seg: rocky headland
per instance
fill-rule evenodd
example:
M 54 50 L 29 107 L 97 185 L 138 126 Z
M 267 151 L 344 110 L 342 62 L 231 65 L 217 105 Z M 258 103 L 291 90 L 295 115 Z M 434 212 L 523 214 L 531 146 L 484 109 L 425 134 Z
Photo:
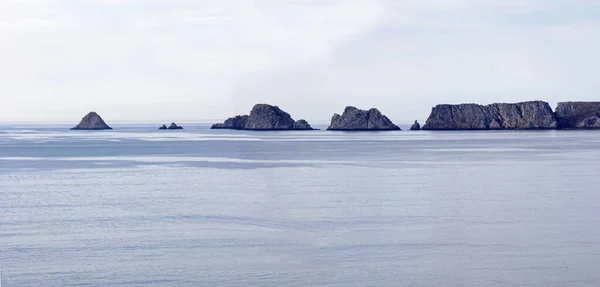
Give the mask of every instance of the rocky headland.
M 558 123 L 558 129 L 600 129 L 600 102 L 559 102 L 555 111 L 555 116 Z
M 367 110 L 362 110 L 352 106 L 347 106 L 342 115 L 334 114 L 331 120 L 331 123 L 327 130 L 340 131 L 376 131 L 397 130 L 401 130 L 399 127 L 392 123 L 392 121 L 378 110 L 374 108 Z
M 487 105 L 471 104 L 463 104 L 453 105 L 445 104 L 435 106 L 422 129 L 425 130 L 479 130 L 532 129 L 557 129 L 557 122 L 554 113 L 547 102 L 539 101 L 527 101 L 529 102 L 511 103 L 499 103 Z
M 78 125 L 70 129 L 73 130 L 112 130 L 112 128 L 106 124 L 104 120 L 95 112 L 90 112 L 84 117 Z
M 280 109 L 279 107 L 266 104 L 258 104 L 254 106 L 249 115 L 239 115 L 228 119 L 223 123 L 214 124 L 210 129 L 223 129 L 246 130 L 259 130 L 263 131 L 272 130 L 313 130 L 306 120 L 302 120 L 294 121 L 290 114 Z

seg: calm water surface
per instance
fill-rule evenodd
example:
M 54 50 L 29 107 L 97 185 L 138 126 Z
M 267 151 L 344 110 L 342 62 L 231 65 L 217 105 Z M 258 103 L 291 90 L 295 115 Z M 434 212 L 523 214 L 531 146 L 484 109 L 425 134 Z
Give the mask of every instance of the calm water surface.
M 2 126 L 0 134 L 0 262 L 3 287 L 48 286 L 541 286 L 600 286 L 600 132 L 407 132 L 351 133 L 321 131 L 277 132 L 212 131 L 198 124 L 183 131 L 156 131 L 154 126 L 117 127 L 113 132 L 77 132 L 59 128 Z

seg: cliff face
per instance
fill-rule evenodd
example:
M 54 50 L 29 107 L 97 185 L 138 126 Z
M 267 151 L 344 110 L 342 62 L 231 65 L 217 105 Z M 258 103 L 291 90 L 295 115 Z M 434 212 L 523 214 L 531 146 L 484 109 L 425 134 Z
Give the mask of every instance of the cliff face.
M 559 102 L 555 111 L 555 115 L 558 122 L 558 129 L 600 129 L 600 102 Z
M 249 115 L 239 116 L 227 119 L 223 124 L 216 124 L 211 127 L 213 129 L 225 129 L 248 130 L 312 130 L 312 127 L 304 120 L 300 120 L 296 123 L 289 114 L 278 107 L 265 104 L 258 104 L 254 106 Z
M 434 107 L 423 128 L 425 130 L 469 130 L 510 129 L 553 129 L 557 127 L 557 123 L 551 108 L 547 102 L 539 101 L 528 101 L 530 102 L 512 103 L 502 103 L 486 105 L 470 104 L 449 105 L 445 104 Z
M 351 106 L 345 108 L 343 115 L 335 114 L 332 118 L 331 123 L 328 130 L 355 131 L 366 131 L 389 130 L 400 130 L 400 128 L 394 124 L 378 110 L 374 108 L 368 110 L 361 110 Z
M 83 118 L 79 124 L 71 129 L 72 130 L 111 130 L 112 128 L 106 124 L 102 118 L 95 112 L 90 112 Z

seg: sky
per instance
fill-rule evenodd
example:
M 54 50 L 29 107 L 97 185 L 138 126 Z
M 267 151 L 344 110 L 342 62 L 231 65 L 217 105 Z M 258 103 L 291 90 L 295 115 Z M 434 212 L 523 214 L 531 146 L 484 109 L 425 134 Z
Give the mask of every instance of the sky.
M 325 123 L 348 104 L 365 109 L 376 107 L 397 123 L 409 123 L 416 119 L 424 123 L 433 105 L 444 103 L 482 103 L 545 100 L 554 105 L 559 101 L 600 100 L 600 1 L 566 0 L 195 0 L 0 0 L 0 121 L 77 122 L 89 111 L 97 111 L 107 121 L 196 121 L 218 119 L 248 113 L 255 103 L 276 104 L 296 118 Z

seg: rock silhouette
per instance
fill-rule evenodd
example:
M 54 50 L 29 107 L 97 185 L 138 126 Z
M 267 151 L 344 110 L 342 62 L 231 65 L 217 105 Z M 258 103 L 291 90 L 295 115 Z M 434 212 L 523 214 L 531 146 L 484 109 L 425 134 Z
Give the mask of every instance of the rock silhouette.
M 395 130 L 402 130 L 397 126 L 377 109 L 373 108 L 369 110 L 361 110 L 352 106 L 347 106 L 342 115 L 336 114 L 332 117 L 330 126 L 329 126 L 328 130 L 348 131 L 372 131 Z
M 413 125 L 410 128 L 411 131 L 417 131 L 421 130 L 421 127 L 417 120 L 415 120 Z
M 70 129 L 73 130 L 112 130 L 112 128 L 106 124 L 102 118 L 95 112 L 90 112 L 84 117 L 78 125 Z
M 161 125 L 163 126 L 159 127 L 159 130 L 166 130 L 169 128 L 165 125 Z
M 279 107 L 266 104 L 258 104 L 254 106 L 249 115 L 237 116 L 228 119 L 223 123 L 214 124 L 210 129 L 224 129 L 247 130 L 313 130 L 311 126 L 304 120 L 294 121 L 288 113 L 280 109 Z
M 465 104 L 453 105 L 445 104 L 435 106 L 422 129 L 426 130 L 464 130 L 517 129 L 555 129 L 558 125 L 550 105 L 546 102 L 540 101 L 527 101 L 529 102 L 511 103 L 497 103 L 484 106 L 476 104 Z

